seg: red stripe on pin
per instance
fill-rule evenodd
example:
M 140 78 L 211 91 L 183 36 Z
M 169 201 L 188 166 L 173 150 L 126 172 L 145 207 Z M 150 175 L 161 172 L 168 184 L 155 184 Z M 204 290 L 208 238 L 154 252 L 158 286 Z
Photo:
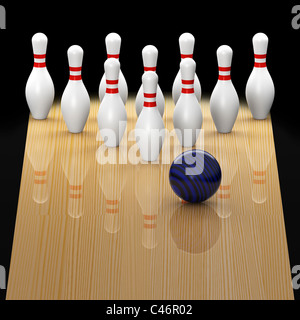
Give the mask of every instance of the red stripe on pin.
M 42 68 L 46 67 L 46 63 L 45 62 L 41 63 L 34 62 L 34 67 L 37 68 Z
M 37 59 L 45 59 L 46 58 L 46 54 L 34 54 L 34 58 Z
M 257 59 L 266 59 L 267 55 L 265 54 L 254 54 L 254 57 Z
M 185 94 L 190 94 L 194 93 L 194 88 L 187 88 L 189 89 L 185 88 L 182 88 L 182 91 L 181 92 Z
M 156 107 L 156 101 L 150 102 L 144 101 L 144 107 Z
M 229 75 L 219 75 L 219 78 L 217 79 L 224 81 L 226 81 L 231 80 L 231 76 Z
M 156 97 L 156 93 L 144 93 L 144 97 L 147 98 L 155 98 Z
M 219 67 L 219 71 L 226 72 L 227 72 L 231 71 L 231 67 Z
M 186 85 L 190 85 L 194 84 L 194 80 L 182 80 L 182 84 Z
M 266 66 L 266 62 L 261 63 L 255 62 L 254 65 L 254 67 L 259 68 L 265 68 Z
M 69 67 L 69 70 L 75 72 L 81 71 L 82 69 L 82 67 Z
M 106 93 L 113 94 L 119 93 L 118 92 L 118 88 L 106 88 Z
M 118 80 L 107 80 L 106 78 L 106 84 L 113 85 L 114 85 L 118 84 Z
M 144 71 L 156 71 L 156 67 L 144 67 Z
M 69 80 L 78 81 L 82 79 L 81 75 L 70 75 L 69 78 Z
M 193 54 L 181 54 L 181 57 L 182 59 L 187 58 L 193 58 Z
M 119 58 L 119 54 L 107 54 L 107 58 L 114 58 L 118 59 Z

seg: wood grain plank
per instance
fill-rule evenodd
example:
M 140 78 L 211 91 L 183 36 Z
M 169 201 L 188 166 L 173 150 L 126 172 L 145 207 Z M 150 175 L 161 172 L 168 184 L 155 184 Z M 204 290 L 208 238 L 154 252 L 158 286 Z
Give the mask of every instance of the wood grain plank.
M 183 204 L 171 190 L 168 177 L 170 164 L 177 155 L 186 150 L 180 146 L 173 129 L 172 118 L 174 107 L 170 94 L 166 98 L 164 121 L 167 131 L 167 136 L 158 162 L 152 165 L 131 161 L 138 158 L 139 153 L 135 143 L 133 131 L 137 118 L 134 107 L 134 96 L 130 97 L 126 105 L 128 120 L 125 137 L 118 148 L 106 149 L 98 132 L 97 117 L 99 102 L 97 98 L 92 100 L 90 115 L 83 134 L 69 134 L 62 118 L 59 101 L 54 104 L 46 121 L 37 121 L 30 117 L 28 128 L 10 269 L 6 299 L 293 299 L 290 269 L 271 120 L 254 121 L 249 110 L 243 102 L 232 133 L 223 135 L 217 133 L 209 111 L 209 100 L 204 96 L 201 103 L 203 115 L 203 129 L 195 147 L 209 152 L 216 157 L 222 168 L 222 186 L 211 199 L 200 205 Z

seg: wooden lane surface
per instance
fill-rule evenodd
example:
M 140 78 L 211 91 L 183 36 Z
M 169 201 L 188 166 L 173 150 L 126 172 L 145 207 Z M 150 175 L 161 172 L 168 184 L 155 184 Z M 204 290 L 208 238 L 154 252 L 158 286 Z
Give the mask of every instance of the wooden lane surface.
M 167 96 L 164 120 L 168 133 L 158 163 L 150 165 L 137 162 L 138 152 L 132 131 L 135 126 L 134 96 L 126 104 L 128 116 L 127 132 L 119 148 L 107 150 L 100 139 L 97 123 L 98 100 L 92 101 L 89 119 L 83 133 L 75 135 L 68 133 L 58 103 L 53 106 L 46 121 L 36 121 L 30 118 L 28 129 L 7 292 L 7 299 L 293 299 L 289 261 L 271 121 L 255 121 L 246 107 L 241 107 L 233 132 L 224 136 L 216 132 L 209 110 L 208 99 L 203 98 L 202 109 L 204 118 L 203 129 L 195 147 L 204 149 L 214 155 L 220 163 L 222 170 L 222 181 L 220 189 L 212 198 L 200 205 L 182 204 L 170 188 L 168 177 L 170 162 L 183 151 L 174 135 L 172 120 L 174 105 L 171 98 Z

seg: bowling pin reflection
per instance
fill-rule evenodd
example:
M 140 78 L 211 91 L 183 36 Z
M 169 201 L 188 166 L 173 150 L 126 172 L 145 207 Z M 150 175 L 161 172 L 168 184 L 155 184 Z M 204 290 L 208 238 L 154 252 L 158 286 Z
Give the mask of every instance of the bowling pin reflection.
M 265 202 L 267 198 L 266 181 L 266 176 L 268 167 L 274 153 L 274 149 L 273 144 L 269 143 L 274 140 L 273 139 L 272 127 L 270 121 L 270 114 L 267 119 L 259 121 L 252 118 L 251 115 L 247 115 L 243 120 L 246 130 L 244 130 L 244 136 L 247 156 L 250 162 L 252 169 L 252 198 L 254 202 L 260 204 Z
M 78 218 L 82 216 L 84 212 L 83 201 L 83 184 L 89 169 L 90 164 L 88 156 L 87 132 L 83 132 L 80 134 L 72 134 L 66 131 L 62 139 L 62 143 L 61 164 L 66 177 L 69 182 L 68 209 L 68 214 L 74 218 Z
M 224 134 L 216 133 L 216 152 L 215 156 L 219 163 L 222 171 L 222 181 L 216 196 L 216 210 L 219 217 L 223 218 L 227 218 L 232 214 L 231 192 L 232 186 L 232 182 L 237 172 L 239 166 L 235 132 L 231 132 L 230 134 Z
M 178 249 L 193 254 L 198 254 L 203 253 L 211 249 L 216 244 L 221 232 L 221 224 L 219 216 L 216 213 L 211 205 L 205 204 L 194 204 L 186 203 L 178 205 L 170 220 L 170 229 L 172 238 Z
M 162 166 L 158 164 L 148 162 L 143 162 L 136 167 L 135 178 L 136 176 L 135 191 L 136 197 L 141 208 L 144 220 L 143 221 L 142 244 L 144 248 L 150 249 L 154 249 L 158 245 L 157 236 L 157 224 L 158 216 L 164 193 L 163 184 L 163 177 Z
M 120 215 L 119 206 L 122 192 L 125 186 L 127 178 L 127 168 L 123 158 L 127 153 L 127 147 L 121 142 L 120 146 L 116 148 L 110 148 L 103 144 L 98 148 L 96 152 L 97 170 L 97 174 L 100 185 L 105 197 L 106 203 L 106 208 L 104 220 L 104 227 L 107 232 L 112 233 L 117 233 L 120 228 Z
M 48 199 L 48 168 L 51 161 L 53 157 L 54 151 L 54 133 L 52 133 L 56 131 L 50 128 L 51 124 L 51 120 L 43 121 L 36 120 L 32 118 L 31 123 L 28 127 L 27 139 L 28 143 L 26 149 L 26 154 L 34 170 L 34 180 L 33 195 L 33 199 L 36 203 L 41 204 L 45 203 Z

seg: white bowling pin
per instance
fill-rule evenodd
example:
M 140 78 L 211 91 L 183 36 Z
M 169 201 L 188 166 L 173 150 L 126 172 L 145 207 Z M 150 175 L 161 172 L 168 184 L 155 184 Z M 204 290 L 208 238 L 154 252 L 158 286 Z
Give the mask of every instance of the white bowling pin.
M 52 105 L 54 98 L 54 87 L 53 82 L 49 73 L 46 67 L 46 52 L 48 40 L 45 34 L 41 33 L 36 33 L 32 38 L 32 42 L 34 57 L 34 64 L 33 69 L 29 77 L 27 82 L 25 91 L 27 103 L 33 118 L 38 119 L 46 119 Z
M 142 78 L 144 97 L 144 105 L 136 124 L 135 130 L 135 134 L 138 147 L 139 147 L 141 156 L 144 161 L 156 161 L 158 157 L 162 147 L 164 139 L 165 133 L 165 129 L 163 121 L 158 109 L 156 101 L 156 94 L 157 90 L 158 78 L 157 74 L 153 71 L 148 71 L 143 74 Z
M 106 36 L 105 40 L 107 53 L 107 58 L 114 58 L 119 59 L 120 50 L 121 42 L 121 37 L 116 33 L 111 33 Z M 119 78 L 118 76 L 119 81 L 119 85 L 118 86 L 119 92 L 125 106 L 128 96 L 128 87 L 124 76 L 121 70 L 120 69 Z M 102 101 L 104 97 L 106 90 L 105 72 L 100 82 L 99 89 L 99 95 L 100 101 Z
M 265 34 L 261 33 L 257 33 L 253 38 L 254 57 L 255 59 L 254 67 L 252 73 L 251 73 L 246 86 L 246 96 L 247 102 L 254 119 L 266 119 L 268 114 L 269 113 L 273 103 L 275 94 L 275 90 L 273 81 L 268 71 L 266 64 L 266 59 L 268 43 L 268 38 Z
M 195 39 L 193 35 L 189 33 L 183 33 L 179 38 L 179 42 L 181 57 L 181 59 L 189 58 L 193 58 L 193 53 L 194 49 Z M 175 78 L 172 89 L 172 97 L 175 104 L 176 104 L 178 100 L 181 93 L 181 78 L 180 69 Z M 195 94 L 199 102 L 200 102 L 201 98 L 201 87 L 200 82 L 197 75 L 195 73 L 194 86 Z
M 68 83 L 63 93 L 61 101 L 61 109 L 63 116 L 65 122 L 68 128 L 71 133 L 79 133 L 83 131 L 85 125 L 89 115 L 90 109 L 90 98 L 82 80 L 81 74 L 83 55 L 83 50 L 79 45 L 74 45 L 69 48 L 67 52 L 69 65 L 70 74 Z
M 143 48 L 142 53 L 144 69 L 145 73 L 147 71 L 152 71 L 156 72 L 156 68 L 158 55 L 158 51 L 156 47 L 152 45 L 148 45 Z M 165 101 L 164 96 L 160 87 L 158 83 L 157 88 L 157 90 L 156 101 L 158 109 L 162 117 L 163 117 L 164 112 L 165 108 Z M 141 85 L 137 94 L 136 98 L 135 105 L 137 115 L 138 117 L 141 112 L 143 107 L 144 98 L 143 93 L 143 85 Z
M 190 147 L 194 146 L 200 133 L 201 128 L 203 119 L 200 104 L 197 99 L 194 90 L 194 82 L 195 76 L 196 64 L 194 60 L 190 58 L 186 58 L 181 61 L 180 66 L 181 77 L 182 85 L 182 91 L 174 110 L 173 119 L 174 128 L 180 142 L 183 147 Z
M 213 120 L 217 129 L 219 133 L 227 133 L 231 132 L 237 117 L 239 109 L 239 99 L 236 91 L 232 83 L 230 74 L 231 70 L 231 65 L 233 52 L 231 48 L 227 45 L 223 45 L 218 48 L 217 52 L 217 56 L 219 69 L 219 76 L 218 81 L 212 93 L 210 100 L 210 109 Z
M 100 105 L 97 118 L 98 118 L 98 126 L 100 130 L 100 134 L 104 140 L 105 145 L 108 147 L 118 147 L 125 131 L 127 122 L 127 115 L 126 111 L 125 106 L 120 96 L 118 88 L 118 79 L 120 72 L 120 64 L 118 60 L 114 58 L 110 58 L 105 61 L 104 66 L 105 72 L 106 86 L 106 92 L 104 97 Z

